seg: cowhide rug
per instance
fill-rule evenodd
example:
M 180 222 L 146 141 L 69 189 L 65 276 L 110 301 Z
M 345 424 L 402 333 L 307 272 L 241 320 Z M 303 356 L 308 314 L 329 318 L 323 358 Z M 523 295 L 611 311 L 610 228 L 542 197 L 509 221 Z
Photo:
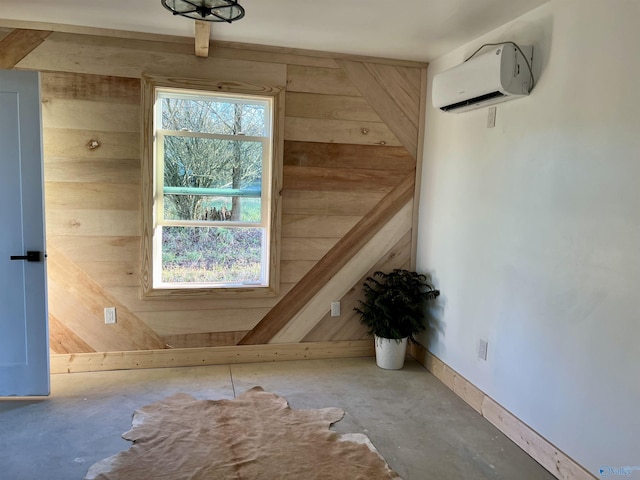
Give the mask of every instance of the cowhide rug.
M 389 467 L 365 435 L 359 434 L 342 435 L 329 429 L 331 425 L 343 418 L 345 412 L 337 407 L 314 410 L 292 410 L 284 397 L 266 392 L 260 387 L 254 387 L 233 400 L 198 400 L 188 394 L 180 393 L 141 408 L 134 413 L 131 430 L 123 434 L 124 439 L 134 442 L 130 449 L 98 462 L 90 468 L 84 480 L 144 480 L 148 479 L 195 480 L 280 480 L 374 480 L 383 479 L 402 480 Z

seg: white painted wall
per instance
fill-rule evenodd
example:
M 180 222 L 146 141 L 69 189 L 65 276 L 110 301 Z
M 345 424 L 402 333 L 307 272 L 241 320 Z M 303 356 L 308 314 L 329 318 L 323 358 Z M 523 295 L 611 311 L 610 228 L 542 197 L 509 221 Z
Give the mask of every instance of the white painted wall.
M 431 108 L 429 91 L 419 225 L 418 271 L 429 272 L 443 293 L 440 304 L 432 311 L 435 327 L 420 339 L 433 353 L 597 476 L 599 466 L 640 466 L 640 26 L 640 2 L 635 0 L 555 0 L 430 63 L 429 76 L 460 63 L 482 43 L 511 40 L 521 44 L 534 44 L 538 83 L 530 97 L 498 105 L 496 128 L 486 129 L 487 108 L 461 114 L 446 114 Z M 489 341 L 488 362 L 476 358 L 479 338 Z

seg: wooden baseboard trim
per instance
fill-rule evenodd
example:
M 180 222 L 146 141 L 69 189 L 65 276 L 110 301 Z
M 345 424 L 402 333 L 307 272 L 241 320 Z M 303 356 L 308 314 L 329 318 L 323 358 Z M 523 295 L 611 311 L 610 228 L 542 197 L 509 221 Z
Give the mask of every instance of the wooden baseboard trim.
M 218 365 L 296 360 L 359 357 L 374 356 L 374 343 L 368 339 L 355 341 L 310 342 L 306 343 L 190 348 L 112 352 L 66 354 L 51 354 L 50 359 L 50 370 L 52 374 L 154 368 Z
M 456 394 L 497 428 L 558 479 L 565 480 L 593 480 L 597 478 L 523 422 L 439 359 L 429 352 L 422 345 L 410 342 L 409 347 L 409 354 Z

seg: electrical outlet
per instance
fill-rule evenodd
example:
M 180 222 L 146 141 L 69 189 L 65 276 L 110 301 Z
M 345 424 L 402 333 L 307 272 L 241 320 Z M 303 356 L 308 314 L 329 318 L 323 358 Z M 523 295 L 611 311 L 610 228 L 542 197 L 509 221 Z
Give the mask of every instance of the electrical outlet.
M 332 317 L 336 317 L 340 316 L 340 302 L 331 302 L 331 315 Z
M 488 345 L 488 341 L 485 339 L 480 339 L 479 342 L 478 353 L 478 357 L 482 360 L 486 361 L 487 359 Z
M 495 127 L 496 117 L 496 111 L 497 107 L 493 106 L 488 108 L 487 127 L 488 128 L 493 128 Z
M 104 318 L 105 324 L 115 324 L 117 323 L 116 312 L 116 307 L 106 307 L 108 308 L 104 308 Z

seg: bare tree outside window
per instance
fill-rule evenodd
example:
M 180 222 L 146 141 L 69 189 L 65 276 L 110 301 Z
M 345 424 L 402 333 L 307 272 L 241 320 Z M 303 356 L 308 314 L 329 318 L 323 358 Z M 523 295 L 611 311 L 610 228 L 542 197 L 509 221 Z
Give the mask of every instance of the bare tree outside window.
M 207 188 L 225 188 L 240 189 L 251 186 L 260 188 L 262 171 L 262 144 L 258 142 L 228 140 L 186 136 L 174 136 L 166 135 L 164 148 L 165 152 L 164 186 Z M 207 133 L 232 136 L 265 137 L 265 106 L 258 105 L 176 98 L 162 98 L 162 129 L 196 133 Z M 211 200 L 206 197 L 193 195 L 174 195 L 165 198 L 165 211 L 168 216 L 183 219 L 203 219 Z M 242 197 L 231 197 L 226 205 L 218 205 L 217 212 L 223 206 L 230 214 L 226 220 L 242 221 Z
M 264 237 L 265 233 L 262 204 L 262 178 L 269 131 L 267 103 L 249 99 L 180 94 L 162 93 L 160 97 L 157 142 L 161 142 L 163 173 L 163 221 L 171 223 L 162 227 L 162 281 L 172 283 L 188 282 L 259 283 L 264 276 L 262 269 Z

